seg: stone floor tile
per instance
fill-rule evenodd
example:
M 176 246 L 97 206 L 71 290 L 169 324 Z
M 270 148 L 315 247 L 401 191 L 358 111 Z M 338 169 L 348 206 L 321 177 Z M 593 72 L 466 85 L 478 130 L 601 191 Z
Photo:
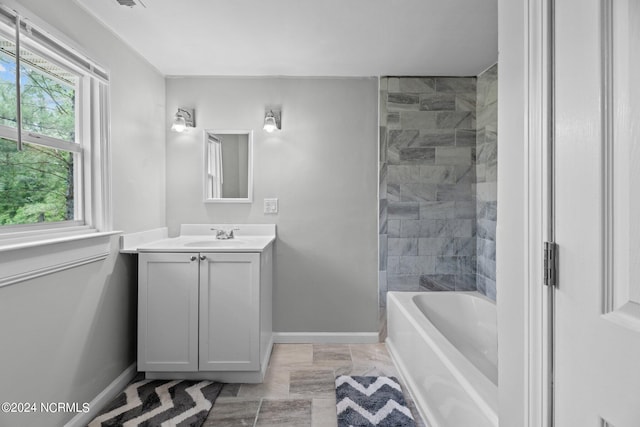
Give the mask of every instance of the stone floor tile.
M 311 424 L 312 427 L 337 427 L 336 402 L 335 395 L 334 398 L 316 398 L 312 399 Z
M 335 377 L 333 369 L 305 369 L 290 371 L 290 377 L 289 392 L 291 397 L 332 397 L 335 393 Z
M 351 353 L 348 345 L 324 344 L 313 344 L 313 366 L 327 366 L 342 367 L 350 365 L 352 360 L 351 357 Z
M 273 348 L 270 360 L 269 365 L 273 367 L 283 367 L 287 369 L 302 365 L 311 365 L 313 362 L 313 344 L 275 344 Z
M 373 364 L 379 363 L 392 364 L 391 358 L 384 343 L 373 343 L 371 344 L 351 344 L 349 345 L 351 352 L 352 359 L 354 364 L 374 363 Z
M 289 393 L 289 371 L 284 369 L 276 369 L 269 367 L 265 376 L 263 383 L 257 384 L 242 384 L 238 392 L 237 396 L 241 398 L 287 398 Z
M 223 388 L 203 427 L 252 426 L 291 427 L 335 427 L 337 423 L 335 404 L 335 376 L 343 374 L 348 375 L 378 375 L 393 376 L 401 380 L 384 344 L 275 344 L 263 384 L 228 384 Z M 425 427 L 413 402 L 404 384 L 402 384 L 407 403 L 416 420 L 417 427 Z
M 256 427 L 311 427 L 312 403 L 310 399 L 291 399 L 269 400 L 263 400 L 258 414 L 258 418 L 256 423 Z
M 346 368 L 339 368 L 335 370 L 335 375 L 368 376 L 385 376 L 394 377 L 398 378 L 399 375 L 396 369 L 393 365 L 381 364 L 376 365 L 366 364 L 361 365 L 359 364 L 355 364 L 350 367 Z
M 260 399 L 249 400 L 243 399 L 235 399 L 231 400 L 218 398 L 215 402 L 207 419 L 202 427 L 226 427 L 253 426 L 257 417 L 261 402 Z

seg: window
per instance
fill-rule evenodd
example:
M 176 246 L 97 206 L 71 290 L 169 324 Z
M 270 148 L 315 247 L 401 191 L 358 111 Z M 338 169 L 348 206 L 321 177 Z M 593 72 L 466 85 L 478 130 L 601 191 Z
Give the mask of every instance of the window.
M 0 236 L 36 230 L 89 228 L 105 230 L 109 229 L 108 216 L 107 148 L 107 74 L 92 62 L 65 46 L 12 11 L 0 5 Z M 18 39 L 15 32 L 18 21 L 21 29 Z

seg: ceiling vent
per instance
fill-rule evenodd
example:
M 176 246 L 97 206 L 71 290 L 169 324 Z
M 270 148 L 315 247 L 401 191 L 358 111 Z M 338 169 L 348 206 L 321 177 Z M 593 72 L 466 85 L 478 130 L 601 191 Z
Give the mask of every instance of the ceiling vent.
M 140 0 L 115 0 L 122 6 L 133 7 L 137 5 L 141 5 L 141 6 L 146 8 L 145 4 Z

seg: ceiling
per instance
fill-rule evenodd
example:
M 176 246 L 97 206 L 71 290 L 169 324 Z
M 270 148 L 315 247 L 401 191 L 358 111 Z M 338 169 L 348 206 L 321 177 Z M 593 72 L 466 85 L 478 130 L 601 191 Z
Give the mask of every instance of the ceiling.
M 298 76 L 344 76 L 477 75 L 497 61 L 497 0 L 172 0 L 141 0 L 145 4 L 132 7 L 122 6 L 115 0 L 75 0 L 157 68 L 162 73 L 169 76 L 209 75 L 230 76 L 256 76 L 275 75 Z

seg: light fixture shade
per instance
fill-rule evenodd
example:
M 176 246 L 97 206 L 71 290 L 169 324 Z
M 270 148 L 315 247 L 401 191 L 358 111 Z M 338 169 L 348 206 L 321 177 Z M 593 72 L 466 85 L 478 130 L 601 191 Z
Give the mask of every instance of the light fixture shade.
M 183 132 L 186 128 L 187 127 L 185 118 L 184 117 L 176 115 L 172 125 L 171 130 L 177 132 Z
M 272 114 L 271 116 L 269 116 L 265 117 L 264 126 L 264 130 L 270 133 L 275 131 L 276 129 L 277 131 L 277 126 L 275 118 Z
M 194 115 L 195 113 L 193 109 L 182 108 L 180 107 L 176 113 L 174 120 L 171 127 L 171 130 L 177 132 L 182 132 L 191 127 L 195 127 L 195 120 Z
M 264 124 L 263 129 L 270 133 L 275 131 L 281 129 L 279 119 L 279 115 L 280 117 L 279 111 L 275 113 L 272 109 L 265 114 Z

